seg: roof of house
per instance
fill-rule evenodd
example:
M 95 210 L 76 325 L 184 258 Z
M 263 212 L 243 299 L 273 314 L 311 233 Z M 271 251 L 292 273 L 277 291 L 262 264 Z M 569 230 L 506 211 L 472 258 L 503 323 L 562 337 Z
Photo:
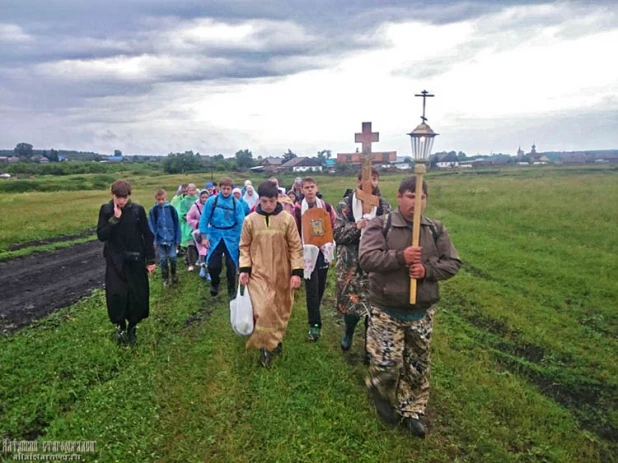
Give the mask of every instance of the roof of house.
M 315 159 L 307 157 L 295 157 L 284 163 L 281 167 L 288 168 L 294 167 L 315 166 L 321 166 L 320 162 Z
M 274 157 L 269 157 L 264 159 L 260 162 L 264 165 L 281 165 L 283 164 L 283 160 L 282 158 Z

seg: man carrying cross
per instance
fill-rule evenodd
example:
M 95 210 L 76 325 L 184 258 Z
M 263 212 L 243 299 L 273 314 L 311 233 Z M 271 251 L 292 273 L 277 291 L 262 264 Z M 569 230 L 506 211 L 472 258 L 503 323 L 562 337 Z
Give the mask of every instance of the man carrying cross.
M 390 205 L 381 195 L 378 187 L 379 175 L 378 171 L 371 166 L 373 155 L 371 151 L 371 143 L 378 140 L 379 133 L 371 133 L 371 123 L 363 123 L 363 133 L 356 133 L 356 141 L 363 143 L 364 165 L 358 176 L 357 190 L 350 190 L 339 203 L 336 210 L 337 217 L 335 223 L 333 232 L 335 241 L 337 245 L 337 261 L 336 265 L 337 275 L 336 289 L 337 309 L 344 317 L 345 329 L 340 343 L 342 350 L 346 351 L 351 348 L 354 331 L 361 317 L 365 317 L 365 332 L 367 328 L 368 316 L 370 307 L 368 297 L 369 286 L 367 274 L 358 266 L 358 254 L 360 238 L 369 220 L 374 217 L 390 212 Z M 368 356 L 365 348 L 365 362 Z
M 366 227 L 359 249 L 359 264 L 369 274 L 370 290 L 370 320 L 367 335 L 367 348 L 371 356 L 369 374 L 366 383 L 375 403 L 377 413 L 381 419 L 390 424 L 402 423 L 412 435 L 424 438 L 426 430 L 423 420 L 429 396 L 429 377 L 431 366 L 431 342 L 433 330 L 434 305 L 439 301 L 439 282 L 452 277 L 457 273 L 462 263 L 444 225 L 440 222 L 421 215 L 427 203 L 428 190 L 426 182 L 419 183 L 422 192 L 420 208 L 416 210 L 417 177 L 411 176 L 401 182 L 397 196 L 398 208 L 384 217 L 372 219 Z M 419 246 L 410 246 L 414 217 L 420 218 L 421 229 Z M 418 281 L 418 292 L 415 304 L 410 304 L 410 278 Z

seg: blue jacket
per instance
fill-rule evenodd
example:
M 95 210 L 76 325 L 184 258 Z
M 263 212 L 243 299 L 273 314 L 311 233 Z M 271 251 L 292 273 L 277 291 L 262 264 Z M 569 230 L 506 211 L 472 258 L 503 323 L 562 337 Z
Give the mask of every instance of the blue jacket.
M 162 205 L 156 204 L 150 209 L 148 219 L 149 226 L 154 236 L 154 245 L 179 245 L 181 242 L 181 230 L 178 215 L 176 209 L 170 203 L 166 202 Z
M 241 197 L 241 198 L 237 200 L 239 203 L 243 208 L 246 217 L 250 212 L 250 208 L 247 202 Z
M 210 243 L 210 249 L 214 250 L 223 239 L 231 258 L 238 268 L 239 250 L 239 245 L 242 226 L 245 216 L 245 208 L 231 195 L 226 198 L 220 192 L 220 194 L 209 197 L 205 205 L 200 219 L 199 226 L 200 233 L 207 235 Z M 207 266 L 213 253 L 209 252 L 207 259 Z

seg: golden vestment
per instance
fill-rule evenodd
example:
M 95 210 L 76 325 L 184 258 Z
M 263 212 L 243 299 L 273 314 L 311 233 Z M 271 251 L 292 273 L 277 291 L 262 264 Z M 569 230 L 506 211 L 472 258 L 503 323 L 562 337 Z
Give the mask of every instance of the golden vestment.
M 293 291 L 289 285 L 293 270 L 302 277 L 303 259 L 303 251 L 296 223 L 291 215 L 283 212 L 279 205 L 273 214 L 265 214 L 257 211 L 248 215 L 243 223 L 240 244 L 240 270 L 251 268 L 248 286 L 254 313 L 255 329 L 246 344 L 247 348 L 252 347 L 259 349 L 264 348 L 272 352 L 282 340 L 291 314 L 293 303 Z

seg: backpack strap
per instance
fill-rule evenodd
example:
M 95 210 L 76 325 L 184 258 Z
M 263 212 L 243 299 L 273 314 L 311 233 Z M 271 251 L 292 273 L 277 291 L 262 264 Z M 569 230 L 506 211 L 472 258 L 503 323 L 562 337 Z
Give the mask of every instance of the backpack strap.
M 384 216 L 383 223 L 383 227 L 382 231 L 385 238 L 387 240 L 392 227 L 392 213 L 389 213 Z
M 392 227 L 392 213 L 388 213 L 384 218 L 384 222 L 382 230 L 385 238 L 387 240 Z M 425 217 L 425 218 L 429 223 L 430 231 L 431 229 L 433 239 L 435 244 L 437 244 L 440 234 L 435 223 L 429 218 Z
M 175 208 L 170 203 L 170 213 L 172 220 L 173 223 L 175 227 L 178 226 L 178 222 L 179 218 L 178 214 Z M 171 210 L 174 210 L 174 213 L 171 212 Z
M 212 210 L 211 210 L 209 218 L 207 223 L 209 224 L 212 219 L 213 215 L 218 203 L 218 199 L 219 195 L 217 194 L 215 197 L 213 204 Z
M 158 203 L 153 207 L 152 212 L 154 220 L 154 224 L 155 226 L 158 222 L 158 210 L 159 206 Z
M 430 219 L 426 217 L 424 218 L 429 222 L 429 226 L 431 230 L 435 245 L 436 244 L 437 244 L 440 234 L 435 223 Z
M 213 227 L 215 228 L 224 230 L 231 229 L 235 228 L 238 224 L 237 217 L 236 219 L 236 215 L 237 199 L 232 196 L 233 205 L 234 225 L 233 225 L 229 227 Z M 209 217 L 208 224 L 211 221 L 214 214 L 215 209 L 218 207 L 218 200 L 219 196 L 217 193 L 214 200 L 212 209 Z M 220 206 L 224 209 L 228 209 L 222 206 Z

